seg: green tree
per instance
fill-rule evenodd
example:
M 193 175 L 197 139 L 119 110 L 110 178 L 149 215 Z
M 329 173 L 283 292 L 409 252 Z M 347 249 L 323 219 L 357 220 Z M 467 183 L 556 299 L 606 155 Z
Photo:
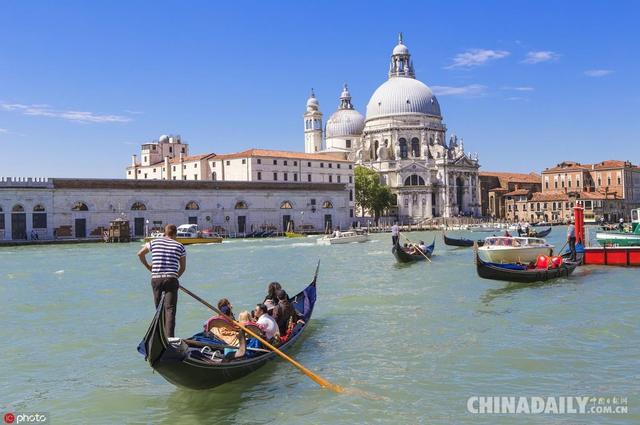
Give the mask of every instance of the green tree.
M 355 199 L 356 205 L 362 210 L 362 216 L 364 216 L 366 211 L 373 213 L 376 223 L 385 210 L 393 205 L 393 196 L 390 190 L 387 186 L 381 185 L 378 173 L 366 167 L 358 166 L 354 169 L 355 183 Z

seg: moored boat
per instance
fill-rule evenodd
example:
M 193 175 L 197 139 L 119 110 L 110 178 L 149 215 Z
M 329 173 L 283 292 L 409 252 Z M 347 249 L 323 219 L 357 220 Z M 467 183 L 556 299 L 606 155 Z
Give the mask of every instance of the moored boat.
M 336 231 L 317 240 L 317 243 L 327 245 L 344 244 L 358 242 L 365 242 L 369 240 L 369 236 L 367 232 L 347 231 Z
M 527 268 L 527 266 L 520 264 L 494 263 L 483 261 L 476 252 L 475 256 L 476 268 L 478 274 L 481 278 L 514 282 L 531 283 L 541 281 L 545 281 L 561 277 L 568 277 L 575 269 L 578 263 L 576 262 L 563 261 L 557 268 Z
M 184 245 L 214 243 L 222 243 L 223 238 L 214 232 L 205 230 L 201 231 L 196 224 L 181 224 L 177 229 L 176 240 Z M 145 242 L 164 236 L 163 233 L 157 232 L 153 232 L 149 237 L 145 238 Z
M 258 369 L 271 360 L 277 357 L 276 353 L 267 350 L 259 349 L 248 350 L 247 355 L 241 358 L 227 361 L 215 356 L 216 345 L 220 348 L 229 347 L 222 341 L 218 341 L 214 344 L 209 343 L 213 338 L 202 339 L 202 332 L 186 340 L 175 338 L 169 339 L 164 330 L 164 294 L 145 336 L 139 345 L 138 350 L 153 369 L 169 382 L 177 386 L 192 389 L 210 389 L 242 377 Z M 306 288 L 291 299 L 291 303 L 304 323 L 297 325 L 286 341 L 277 348 L 281 351 L 286 352 L 297 342 L 307 327 L 312 315 L 316 299 L 317 270 L 312 282 Z
M 599 244 L 604 247 L 617 247 L 640 246 L 640 209 L 633 209 L 631 212 L 631 226 L 623 226 L 623 223 L 619 224 L 622 230 L 601 231 L 596 232 L 596 239 Z
M 496 236 L 486 238 L 483 246 L 478 249 L 478 253 L 484 261 L 494 263 L 528 263 L 536 260 L 538 256 L 543 255 L 543 256 L 552 255 L 554 246 L 548 243 L 542 238 Z
M 474 232 L 499 232 L 502 230 L 500 226 L 493 224 L 478 224 L 474 225 L 468 225 L 467 230 Z
M 420 261 L 424 261 L 428 258 L 431 258 L 435 247 L 435 237 L 431 245 L 427 246 L 423 254 L 419 253 L 413 254 L 408 253 L 398 243 L 392 248 L 392 252 L 398 262 L 403 263 L 413 262 Z
M 552 230 L 552 227 L 549 227 L 549 228 L 545 230 L 537 231 L 535 229 L 531 229 L 530 232 L 530 237 L 543 238 L 549 235 Z

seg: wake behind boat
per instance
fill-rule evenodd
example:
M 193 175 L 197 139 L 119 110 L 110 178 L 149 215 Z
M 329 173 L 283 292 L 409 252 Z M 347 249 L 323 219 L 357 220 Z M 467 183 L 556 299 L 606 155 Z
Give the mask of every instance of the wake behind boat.
M 246 355 L 238 359 L 226 360 L 216 356 L 216 350 L 230 347 L 222 341 L 216 341 L 214 337 L 208 338 L 199 333 L 186 340 L 176 338 L 168 339 L 164 329 L 164 294 L 163 294 L 153 319 L 145 336 L 139 345 L 138 350 L 153 369 L 174 385 L 191 389 L 209 389 L 240 378 L 256 370 L 277 356 L 273 351 L 247 348 Z M 291 303 L 304 323 L 296 326 L 286 341 L 276 348 L 286 353 L 298 340 L 310 322 L 316 300 L 317 269 L 313 280 L 306 288 L 291 299 Z

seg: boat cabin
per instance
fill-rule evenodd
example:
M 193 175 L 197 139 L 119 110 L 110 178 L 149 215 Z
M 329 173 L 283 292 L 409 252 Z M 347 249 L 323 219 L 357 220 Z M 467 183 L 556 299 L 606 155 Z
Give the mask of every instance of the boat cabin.
M 181 238 L 190 237 L 198 237 L 198 226 L 195 224 L 183 224 L 177 227 L 177 237 Z
M 485 238 L 484 246 L 499 246 L 514 247 L 537 246 L 544 246 L 548 244 L 544 239 L 540 238 L 526 237 L 514 237 L 500 236 L 491 237 Z

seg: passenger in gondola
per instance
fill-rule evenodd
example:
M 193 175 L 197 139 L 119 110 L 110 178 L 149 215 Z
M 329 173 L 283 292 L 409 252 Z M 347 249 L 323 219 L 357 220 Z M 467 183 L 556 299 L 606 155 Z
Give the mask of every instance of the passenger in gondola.
M 425 244 L 424 241 L 420 241 L 418 248 L 419 248 L 421 252 L 422 250 L 422 253 L 426 253 L 426 249 L 427 249 Z
M 235 320 L 232 310 L 233 307 L 227 298 L 223 298 L 218 301 L 218 309 L 222 314 L 222 316 L 218 315 L 210 317 L 205 324 L 205 330 L 210 332 L 218 339 L 225 342 L 227 344 L 237 346 L 239 342 L 239 335 L 238 331 L 227 327 L 211 326 L 211 322 L 216 319 L 226 316 L 234 320 Z
M 273 341 L 276 336 L 279 336 L 279 330 L 278 325 L 274 318 L 269 315 L 267 311 L 267 307 L 263 304 L 257 304 L 254 312 L 254 316 L 257 324 L 264 334 L 268 342 Z
M 281 285 L 277 282 L 271 282 L 268 287 L 268 292 L 263 302 L 267 308 L 268 312 L 272 315 L 273 310 L 278 303 L 277 292 L 281 289 Z
M 278 325 L 279 333 L 281 336 L 286 335 L 290 323 L 295 323 L 297 320 L 297 315 L 295 309 L 290 301 L 287 293 L 283 290 L 279 290 L 277 294 L 279 301 L 273 312 L 273 317 Z
M 504 236 L 506 237 L 510 237 L 512 236 L 507 229 L 506 231 L 505 229 L 505 233 Z

